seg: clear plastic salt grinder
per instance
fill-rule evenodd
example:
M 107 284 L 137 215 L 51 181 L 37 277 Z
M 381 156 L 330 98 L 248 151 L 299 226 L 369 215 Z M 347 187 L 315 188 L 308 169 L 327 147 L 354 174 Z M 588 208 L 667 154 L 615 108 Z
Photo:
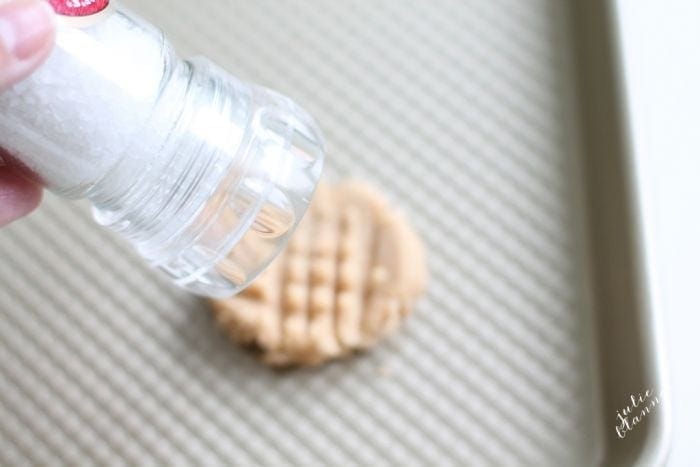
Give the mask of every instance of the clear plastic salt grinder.
M 46 63 L 33 76 L 0 95 L 0 146 L 39 177 L 54 192 L 69 198 L 88 198 L 94 206 L 95 220 L 126 237 L 150 264 L 163 270 L 179 285 L 195 293 L 216 297 L 229 296 L 247 285 L 276 256 L 306 210 L 320 175 L 323 159 L 322 136 L 312 118 L 288 98 L 267 89 L 242 83 L 204 58 L 178 59 L 160 30 L 106 0 L 49 0 L 58 16 L 57 46 Z

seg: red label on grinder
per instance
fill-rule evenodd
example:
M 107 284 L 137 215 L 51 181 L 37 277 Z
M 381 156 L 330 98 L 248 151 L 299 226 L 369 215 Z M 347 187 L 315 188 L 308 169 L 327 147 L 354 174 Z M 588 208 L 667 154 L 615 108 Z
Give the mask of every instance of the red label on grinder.
M 77 17 L 82 17 L 94 15 L 106 9 L 109 5 L 109 0 L 48 0 L 48 1 L 54 9 L 56 13 L 64 16 Z

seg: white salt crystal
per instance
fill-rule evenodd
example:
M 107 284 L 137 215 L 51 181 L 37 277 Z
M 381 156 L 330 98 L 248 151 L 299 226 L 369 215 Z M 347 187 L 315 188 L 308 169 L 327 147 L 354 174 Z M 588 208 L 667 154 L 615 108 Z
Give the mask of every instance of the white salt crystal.
M 58 33 L 57 46 L 48 60 L 39 70 L 8 92 L 0 94 L 0 131 L 4 146 L 57 191 L 75 194 L 76 188 L 89 186 L 105 175 L 124 153 L 137 133 L 144 127 L 156 100 L 163 76 L 164 62 L 162 40 L 153 40 L 162 34 L 152 27 L 146 27 L 121 14 L 113 14 L 86 29 L 62 27 Z

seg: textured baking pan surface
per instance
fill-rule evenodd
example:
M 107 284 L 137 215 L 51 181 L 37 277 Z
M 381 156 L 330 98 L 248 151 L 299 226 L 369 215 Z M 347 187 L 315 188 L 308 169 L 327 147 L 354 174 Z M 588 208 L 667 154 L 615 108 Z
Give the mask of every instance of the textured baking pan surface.
M 601 408 L 606 382 L 598 355 L 591 238 L 586 212 L 585 163 L 572 14 L 563 1 L 284 0 L 190 2 L 175 0 L 124 3 L 163 28 L 184 55 L 205 54 L 238 76 L 290 94 L 317 118 L 327 137 L 327 176 L 362 178 L 381 188 L 409 218 L 426 242 L 431 272 L 430 290 L 401 331 L 370 354 L 313 370 L 273 372 L 218 332 L 204 302 L 172 287 L 116 237 L 93 224 L 88 206 L 48 196 L 38 213 L 0 232 L 0 458 L 2 465 L 42 464 L 277 465 L 395 465 L 510 464 L 553 465 L 598 464 L 609 454 L 616 402 L 645 387 L 626 387 L 609 407 Z

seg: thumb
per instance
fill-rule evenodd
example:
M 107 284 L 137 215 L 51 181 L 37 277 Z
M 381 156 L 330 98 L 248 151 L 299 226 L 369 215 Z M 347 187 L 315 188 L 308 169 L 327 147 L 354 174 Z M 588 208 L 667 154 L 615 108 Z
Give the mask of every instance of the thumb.
M 45 0 L 0 0 L 0 90 L 4 90 L 28 75 L 44 61 L 49 54 L 53 45 L 55 30 L 55 22 L 53 10 Z

